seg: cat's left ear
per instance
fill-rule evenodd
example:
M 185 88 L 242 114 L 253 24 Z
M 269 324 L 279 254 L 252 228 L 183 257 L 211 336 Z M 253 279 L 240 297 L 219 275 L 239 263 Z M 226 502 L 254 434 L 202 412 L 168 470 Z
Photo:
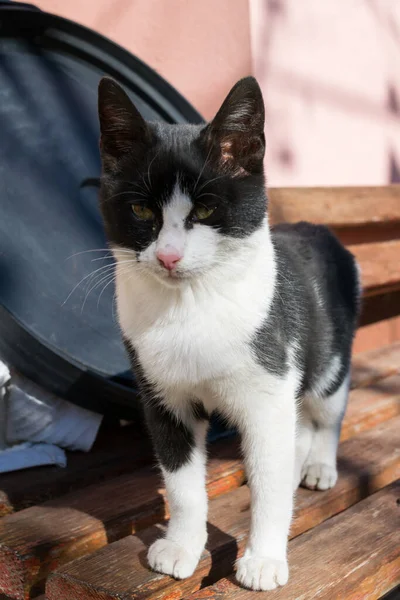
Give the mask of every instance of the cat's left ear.
M 235 177 L 244 177 L 248 175 L 262 172 L 265 147 L 264 127 L 265 113 L 263 98 L 260 87 L 254 77 L 246 77 L 238 82 L 231 90 L 214 119 L 202 132 L 202 138 L 208 149 L 211 159 L 219 171 L 228 173 Z

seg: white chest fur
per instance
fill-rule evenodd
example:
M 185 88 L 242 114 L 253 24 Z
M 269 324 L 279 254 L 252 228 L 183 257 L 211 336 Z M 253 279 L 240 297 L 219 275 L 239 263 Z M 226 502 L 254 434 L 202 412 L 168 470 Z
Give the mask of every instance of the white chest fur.
M 161 393 L 183 391 L 187 394 L 197 395 L 198 389 L 213 380 L 229 376 L 242 367 L 251 356 L 249 341 L 266 316 L 272 295 L 274 282 L 274 269 L 269 238 L 263 231 L 264 236 L 261 248 L 257 248 L 250 262 L 233 277 L 226 279 L 214 276 L 177 288 L 167 288 L 151 277 L 145 277 L 141 274 L 128 274 L 117 266 L 117 296 L 119 320 L 123 332 L 135 349 L 146 376 Z

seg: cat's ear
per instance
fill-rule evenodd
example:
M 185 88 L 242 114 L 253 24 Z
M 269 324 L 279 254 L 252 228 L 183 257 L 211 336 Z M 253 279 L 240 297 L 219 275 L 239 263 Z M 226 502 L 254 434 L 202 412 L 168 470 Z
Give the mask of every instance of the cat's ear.
M 143 152 L 150 141 L 150 132 L 146 123 L 123 89 L 111 78 L 105 77 L 100 80 L 98 91 L 98 109 L 100 125 L 100 144 L 103 166 L 106 170 L 115 168 L 121 158 L 129 154 L 133 157 Z
M 244 177 L 250 174 L 262 172 L 265 149 L 264 126 L 265 114 L 263 98 L 259 85 L 254 77 L 247 77 L 239 81 L 231 90 L 215 117 L 203 131 L 202 136 L 212 160 L 219 171 L 228 173 L 236 177 Z

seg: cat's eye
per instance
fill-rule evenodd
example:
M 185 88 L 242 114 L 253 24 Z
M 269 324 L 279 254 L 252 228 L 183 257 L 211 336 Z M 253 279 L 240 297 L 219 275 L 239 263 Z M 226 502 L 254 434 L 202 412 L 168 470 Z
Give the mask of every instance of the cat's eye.
M 132 211 L 136 217 L 142 220 L 144 220 L 149 221 L 154 219 L 154 214 L 152 210 L 140 204 L 132 204 L 131 207 Z
M 215 210 L 215 207 L 208 207 L 201 205 L 195 207 L 194 212 L 195 217 L 199 220 L 203 220 L 206 219 L 212 215 Z

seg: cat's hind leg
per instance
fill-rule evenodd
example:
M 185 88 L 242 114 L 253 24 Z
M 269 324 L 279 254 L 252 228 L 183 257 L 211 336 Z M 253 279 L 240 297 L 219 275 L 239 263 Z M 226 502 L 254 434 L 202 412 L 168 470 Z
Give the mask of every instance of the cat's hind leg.
M 337 449 L 340 436 L 341 426 L 347 403 L 350 380 L 350 373 L 348 373 L 339 388 L 332 394 L 324 398 L 309 396 L 304 399 L 304 409 L 313 423 L 314 430 L 310 450 L 301 469 L 301 483 L 304 487 L 315 490 L 326 490 L 332 488 L 337 480 Z
M 296 490 L 300 485 L 302 478 L 302 469 L 310 452 L 315 430 L 314 424 L 308 413 L 308 412 L 300 410 L 296 427 L 295 461 L 295 467 L 293 489 Z

